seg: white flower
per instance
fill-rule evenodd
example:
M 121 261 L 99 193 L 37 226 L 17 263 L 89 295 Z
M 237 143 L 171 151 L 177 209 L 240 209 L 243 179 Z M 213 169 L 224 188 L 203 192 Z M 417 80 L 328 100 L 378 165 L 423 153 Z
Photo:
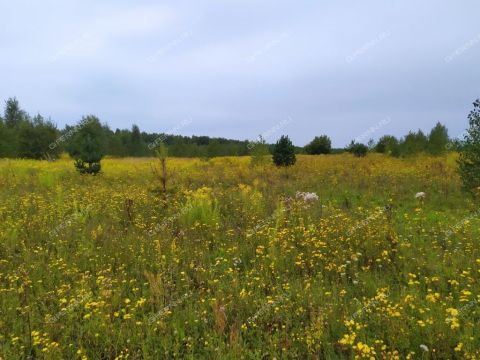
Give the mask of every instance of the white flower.
M 416 199 L 423 198 L 427 197 L 426 196 L 426 193 L 424 192 L 418 192 L 415 196 Z
M 314 193 L 305 192 L 301 192 L 297 191 L 296 193 L 296 197 L 297 199 L 301 199 L 305 202 L 311 202 L 318 201 L 319 199 L 318 195 Z
M 429 349 L 426 345 L 422 344 L 421 343 L 420 347 L 424 352 L 428 352 L 429 350 Z

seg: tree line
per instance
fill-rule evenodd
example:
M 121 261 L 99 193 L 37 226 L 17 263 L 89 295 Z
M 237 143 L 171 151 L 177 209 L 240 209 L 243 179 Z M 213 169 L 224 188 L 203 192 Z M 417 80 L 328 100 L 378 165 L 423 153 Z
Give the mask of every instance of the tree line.
M 6 100 L 3 114 L 0 118 L 0 158 L 56 159 L 63 151 L 73 156 L 78 152 L 80 140 L 78 134 L 85 134 L 96 141 L 102 154 L 117 157 L 141 157 L 154 156 L 160 142 L 167 147 L 170 157 L 197 157 L 208 158 L 220 156 L 236 156 L 253 155 L 264 145 L 271 154 L 274 146 L 265 144 L 259 147 L 259 141 L 236 140 L 203 136 L 185 136 L 161 133 L 143 133 L 136 124 L 130 129 L 119 129 L 113 130 L 94 116 L 86 116 L 76 125 L 68 125 L 60 129 L 50 120 L 39 114 L 32 116 L 22 109 L 16 97 Z M 459 150 L 462 143 L 458 140 L 450 140 L 446 126 L 439 123 L 427 134 L 421 131 L 411 132 L 404 137 L 399 139 L 391 135 L 382 136 L 377 142 L 370 140 L 366 145 L 353 141 L 345 149 L 334 149 L 328 136 L 324 135 L 316 137 L 304 147 L 295 147 L 295 153 L 314 154 L 325 154 L 349 151 L 361 157 L 370 151 L 396 156 L 409 156 L 422 152 L 438 155 L 450 150 Z
M 207 136 L 185 136 L 161 133 L 150 133 L 142 132 L 137 125 L 133 125 L 131 129 L 120 129 L 112 130 L 107 124 L 101 123 L 99 119 L 92 115 L 83 117 L 77 125 L 67 125 L 61 130 L 50 120 L 39 114 L 32 116 L 22 109 L 16 98 L 10 98 L 5 103 L 3 115 L 0 115 L 0 158 L 56 159 L 63 151 L 73 155 L 78 142 L 78 134 L 86 134 L 98 140 L 102 154 L 117 157 L 147 157 L 155 155 L 155 150 L 161 142 L 168 147 L 169 155 L 175 157 L 197 157 L 242 156 L 250 154 L 249 141 L 244 141 L 221 138 L 214 138 Z
M 296 164 L 296 153 L 319 154 L 328 154 L 333 152 L 330 138 L 325 135 L 316 137 L 303 148 L 297 148 L 285 134 L 274 145 L 270 145 L 260 136 L 253 142 L 194 136 L 190 137 L 162 134 L 150 134 L 143 132 L 134 124 L 131 130 L 112 130 L 95 116 L 85 116 L 76 126 L 67 126 L 60 131 L 50 119 L 46 119 L 39 114 L 32 117 L 20 108 L 18 101 L 14 97 L 6 100 L 4 114 L 0 119 L 0 157 L 15 157 L 39 159 L 55 159 L 64 150 L 75 160 L 74 165 L 81 174 L 98 174 L 101 170 L 101 160 L 105 155 L 120 156 L 158 156 L 163 165 L 163 173 L 160 177 L 166 181 L 166 165 L 165 161 L 167 152 L 172 156 L 206 157 L 240 155 L 251 155 L 251 165 L 256 166 L 271 161 L 278 167 L 288 167 Z M 357 156 L 364 156 L 370 151 L 396 156 L 409 156 L 423 152 L 438 155 L 454 149 L 459 151 L 458 167 L 463 183 L 464 189 L 471 193 L 480 195 L 480 99 L 473 102 L 474 108 L 468 116 L 469 126 L 462 140 L 449 138 L 447 128 L 439 122 L 427 135 L 420 130 L 412 132 L 400 139 L 388 134 L 376 141 L 370 140 L 367 145 L 353 141 L 342 151 L 348 151 Z
M 396 157 L 401 157 L 414 155 L 420 153 L 427 153 L 433 155 L 440 155 L 448 151 L 461 149 L 462 143 L 459 139 L 450 139 L 447 128 L 439 122 L 433 128 L 427 135 L 421 129 L 416 132 L 410 132 L 405 136 L 399 139 L 392 135 L 384 135 L 376 142 L 372 139 L 366 144 L 359 143 L 354 140 L 344 149 L 332 149 L 330 137 L 324 135 L 316 137 L 308 144 L 303 149 L 305 153 L 314 155 L 321 154 L 326 154 L 345 151 L 351 152 L 358 156 L 366 155 L 369 152 L 374 152 L 386 154 Z

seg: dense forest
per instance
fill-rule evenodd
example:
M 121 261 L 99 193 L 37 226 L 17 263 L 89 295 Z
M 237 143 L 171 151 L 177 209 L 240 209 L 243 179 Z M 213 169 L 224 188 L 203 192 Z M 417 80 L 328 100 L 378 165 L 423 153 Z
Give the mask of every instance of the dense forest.
M 257 141 L 237 140 L 204 136 L 185 136 L 160 133 L 150 133 L 142 132 L 137 125 L 133 125 L 131 129 L 118 129 L 114 131 L 106 124 L 102 124 L 99 119 L 94 116 L 87 116 L 75 125 L 68 125 L 63 129 L 58 129 L 55 123 L 39 114 L 32 116 L 22 109 L 16 97 L 6 100 L 3 114 L 0 118 L 0 158 L 16 158 L 55 159 L 63 152 L 72 153 L 72 146 L 71 141 L 77 131 L 89 121 L 93 121 L 99 124 L 95 131 L 101 132 L 103 150 L 106 155 L 117 157 L 140 157 L 153 156 L 157 147 L 162 143 L 168 148 L 169 155 L 175 157 L 200 157 L 209 158 L 219 156 L 241 156 L 248 155 L 255 151 Z M 446 127 L 438 123 L 428 135 L 420 131 L 412 132 L 400 139 L 389 135 L 381 137 L 377 142 L 371 140 L 365 145 L 352 143 L 344 149 L 332 149 L 330 138 L 325 135 L 316 137 L 304 148 L 296 147 L 296 153 L 319 154 L 326 154 L 361 148 L 394 156 L 407 156 L 423 152 L 434 154 L 440 154 L 446 151 L 458 149 L 461 144 L 459 140 L 450 141 Z

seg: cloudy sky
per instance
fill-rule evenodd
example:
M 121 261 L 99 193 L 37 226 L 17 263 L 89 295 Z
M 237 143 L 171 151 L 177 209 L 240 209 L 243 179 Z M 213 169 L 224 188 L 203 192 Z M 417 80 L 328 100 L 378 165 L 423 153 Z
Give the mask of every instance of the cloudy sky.
M 282 134 L 288 134 L 297 145 L 303 145 L 316 135 L 327 134 L 332 137 L 334 146 L 343 146 L 353 139 L 377 138 L 384 134 L 405 135 L 411 128 L 429 130 L 438 120 L 447 125 L 452 136 L 458 136 L 467 126 L 467 115 L 475 98 L 480 97 L 480 24 L 478 20 L 480 5 L 478 0 L 311 1 L 253 0 L 178 0 L 174 1 L 110 0 L 76 0 L 12 1 L 0 0 L 0 99 L 16 96 L 25 110 L 51 117 L 60 127 L 77 122 L 86 114 L 95 114 L 114 129 L 131 127 L 134 122 L 143 130 L 160 132 L 172 130 L 184 135 L 207 135 L 241 139 L 253 139 L 263 133 L 270 143 Z

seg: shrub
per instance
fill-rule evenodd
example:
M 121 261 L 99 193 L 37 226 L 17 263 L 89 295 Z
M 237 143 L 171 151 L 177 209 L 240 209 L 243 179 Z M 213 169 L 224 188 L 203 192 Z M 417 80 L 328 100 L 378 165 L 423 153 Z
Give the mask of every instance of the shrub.
M 206 186 L 189 193 L 187 202 L 181 213 L 180 220 L 181 224 L 190 228 L 196 224 L 200 224 L 214 226 L 220 221 L 220 213 L 218 203 L 213 194 L 212 190 Z
M 355 143 L 353 140 L 352 142 L 346 150 L 358 157 L 363 157 L 367 155 L 369 149 L 368 148 L 366 145 L 359 143 Z
M 288 136 L 282 135 L 275 145 L 273 151 L 273 161 L 276 166 L 282 166 L 286 167 L 289 166 L 294 165 L 296 161 L 295 150 L 294 146 Z
M 86 162 L 81 159 L 76 159 L 74 163 L 75 168 L 82 174 L 90 174 L 94 175 L 100 172 L 101 170 L 101 166 L 100 161 L 96 162 Z
M 84 117 L 79 125 L 71 131 L 73 135 L 68 149 L 70 154 L 75 160 L 74 164 L 77 170 L 82 174 L 96 174 L 100 172 L 101 168 L 100 162 L 105 153 L 105 137 L 104 130 L 98 119 L 94 116 L 87 116 L 89 117 Z
M 416 132 L 410 132 L 405 137 L 401 143 L 400 147 L 400 151 L 403 156 L 412 156 L 424 152 L 427 148 L 428 143 L 428 139 L 426 135 L 420 130 Z
M 380 138 L 378 142 L 374 147 L 374 151 L 385 154 L 395 156 L 399 156 L 400 149 L 399 148 L 399 142 L 397 138 L 393 136 L 389 135 L 385 135 Z
M 268 147 L 265 140 L 260 134 L 257 141 L 249 143 L 248 147 L 251 152 L 250 166 L 261 166 L 266 165 L 269 160 L 270 154 Z
M 327 154 L 331 153 L 332 148 L 331 147 L 331 141 L 329 137 L 325 135 L 323 135 L 319 137 L 318 136 L 313 139 L 310 143 L 306 145 L 304 149 L 307 154 L 315 155 L 320 154 Z

